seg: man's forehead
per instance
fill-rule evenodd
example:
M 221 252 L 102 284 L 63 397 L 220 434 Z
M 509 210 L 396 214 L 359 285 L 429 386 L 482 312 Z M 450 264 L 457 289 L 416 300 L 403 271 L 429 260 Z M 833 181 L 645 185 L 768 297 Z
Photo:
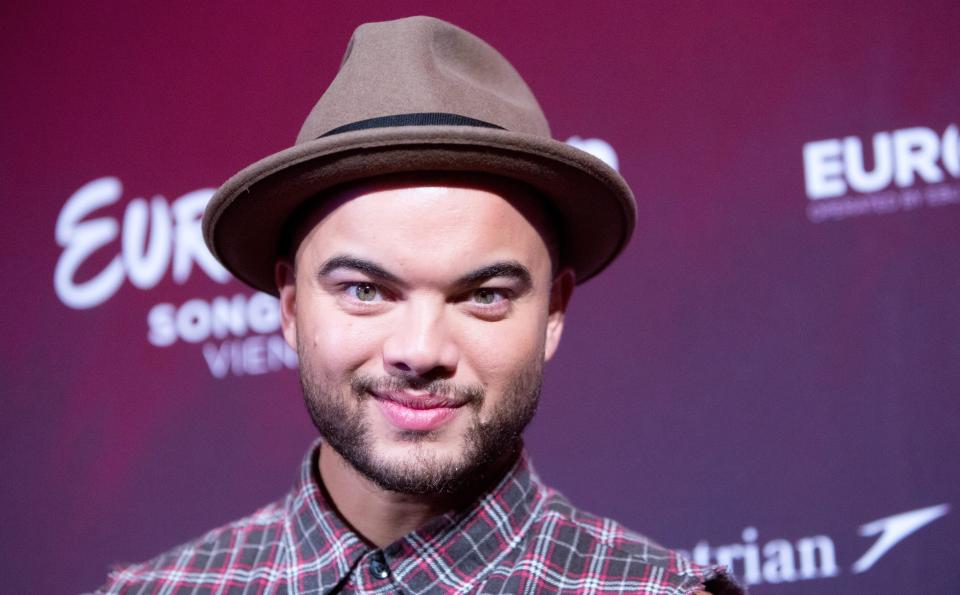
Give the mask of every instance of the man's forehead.
M 429 215 L 447 209 L 454 213 L 464 229 L 473 227 L 473 232 L 496 234 L 505 216 L 525 220 L 543 240 L 552 256 L 557 244 L 554 217 L 547 201 L 532 188 L 520 182 L 496 176 L 462 173 L 429 172 L 386 176 L 368 179 L 338 187 L 317 197 L 299 212 L 288 225 L 289 255 L 293 255 L 312 232 L 322 226 L 326 229 L 331 220 L 368 221 L 376 224 L 375 232 L 386 236 L 403 225 L 414 224 L 429 233 Z M 476 227 L 479 220 L 485 227 Z

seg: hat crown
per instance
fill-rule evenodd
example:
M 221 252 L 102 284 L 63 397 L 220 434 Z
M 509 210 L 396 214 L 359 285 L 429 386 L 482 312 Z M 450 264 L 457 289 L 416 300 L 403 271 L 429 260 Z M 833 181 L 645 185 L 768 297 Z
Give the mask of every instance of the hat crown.
M 297 138 L 297 144 L 311 141 L 337 128 L 373 118 L 421 113 L 442 113 L 463 116 L 513 131 L 550 138 L 549 125 L 535 97 L 517 71 L 496 49 L 467 31 L 436 18 L 420 16 L 385 22 L 364 24 L 356 29 L 348 45 L 338 74 L 308 116 Z

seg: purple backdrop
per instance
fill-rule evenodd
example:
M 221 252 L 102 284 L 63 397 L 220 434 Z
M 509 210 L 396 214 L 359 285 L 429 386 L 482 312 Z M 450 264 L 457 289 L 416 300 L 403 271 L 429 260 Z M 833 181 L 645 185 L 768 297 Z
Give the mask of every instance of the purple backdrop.
M 226 283 L 197 244 L 196 214 L 213 187 L 250 162 L 289 145 L 307 112 L 334 74 L 351 31 L 358 23 L 426 12 L 459 23 L 497 46 L 528 79 L 562 141 L 577 135 L 600 153 L 612 147 L 641 204 L 639 234 L 611 270 L 577 292 L 560 354 L 548 368 L 544 404 L 527 437 L 539 472 L 582 507 L 619 520 L 699 559 L 731 563 L 756 594 L 953 592 L 960 577 L 955 545 L 960 497 L 960 173 L 956 2 L 824 4 L 473 3 L 470 8 L 443 2 L 346 4 L 277 2 L 254 7 L 234 2 L 173 2 L 3 6 L 1 103 L 7 129 L 0 143 L 6 217 L 0 221 L 4 286 L 2 474 L 4 592 L 69 593 L 95 588 L 112 562 L 142 560 L 282 495 L 292 482 L 299 458 L 314 434 L 301 402 L 288 353 L 279 348 L 272 304 L 231 280 Z

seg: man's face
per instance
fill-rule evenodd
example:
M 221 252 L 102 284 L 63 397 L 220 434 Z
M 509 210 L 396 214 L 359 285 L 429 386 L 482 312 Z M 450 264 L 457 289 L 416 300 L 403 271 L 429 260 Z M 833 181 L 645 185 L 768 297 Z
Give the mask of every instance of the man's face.
M 327 443 L 357 470 L 385 489 L 412 494 L 433 494 L 455 491 L 519 445 L 520 434 L 533 415 L 539 395 L 543 362 L 554 354 L 562 329 L 563 311 L 574 280 L 567 270 L 553 279 L 550 254 L 542 232 L 548 228 L 537 199 L 513 184 L 469 182 L 452 178 L 407 178 L 377 185 L 358 186 L 328 202 L 308 223 L 293 264 L 279 263 L 278 272 L 285 338 L 299 353 L 301 385 L 314 422 Z

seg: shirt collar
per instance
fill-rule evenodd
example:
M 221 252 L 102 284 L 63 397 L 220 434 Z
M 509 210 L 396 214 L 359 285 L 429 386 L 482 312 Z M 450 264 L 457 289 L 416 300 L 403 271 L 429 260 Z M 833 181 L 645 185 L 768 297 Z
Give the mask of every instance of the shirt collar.
M 547 489 L 538 478 L 526 454 L 522 452 L 517 460 L 495 486 L 482 494 L 467 508 L 441 515 L 382 550 L 394 579 L 406 592 L 419 593 L 434 584 L 437 574 L 443 574 L 445 583 L 466 587 L 475 583 L 519 542 L 529 530 L 547 496 Z M 287 529 L 292 541 L 291 562 L 305 580 L 300 586 L 326 593 L 343 581 L 364 555 L 374 550 L 353 532 L 339 516 L 318 483 L 317 464 L 320 441 L 316 441 L 303 459 L 298 479 L 287 501 Z

